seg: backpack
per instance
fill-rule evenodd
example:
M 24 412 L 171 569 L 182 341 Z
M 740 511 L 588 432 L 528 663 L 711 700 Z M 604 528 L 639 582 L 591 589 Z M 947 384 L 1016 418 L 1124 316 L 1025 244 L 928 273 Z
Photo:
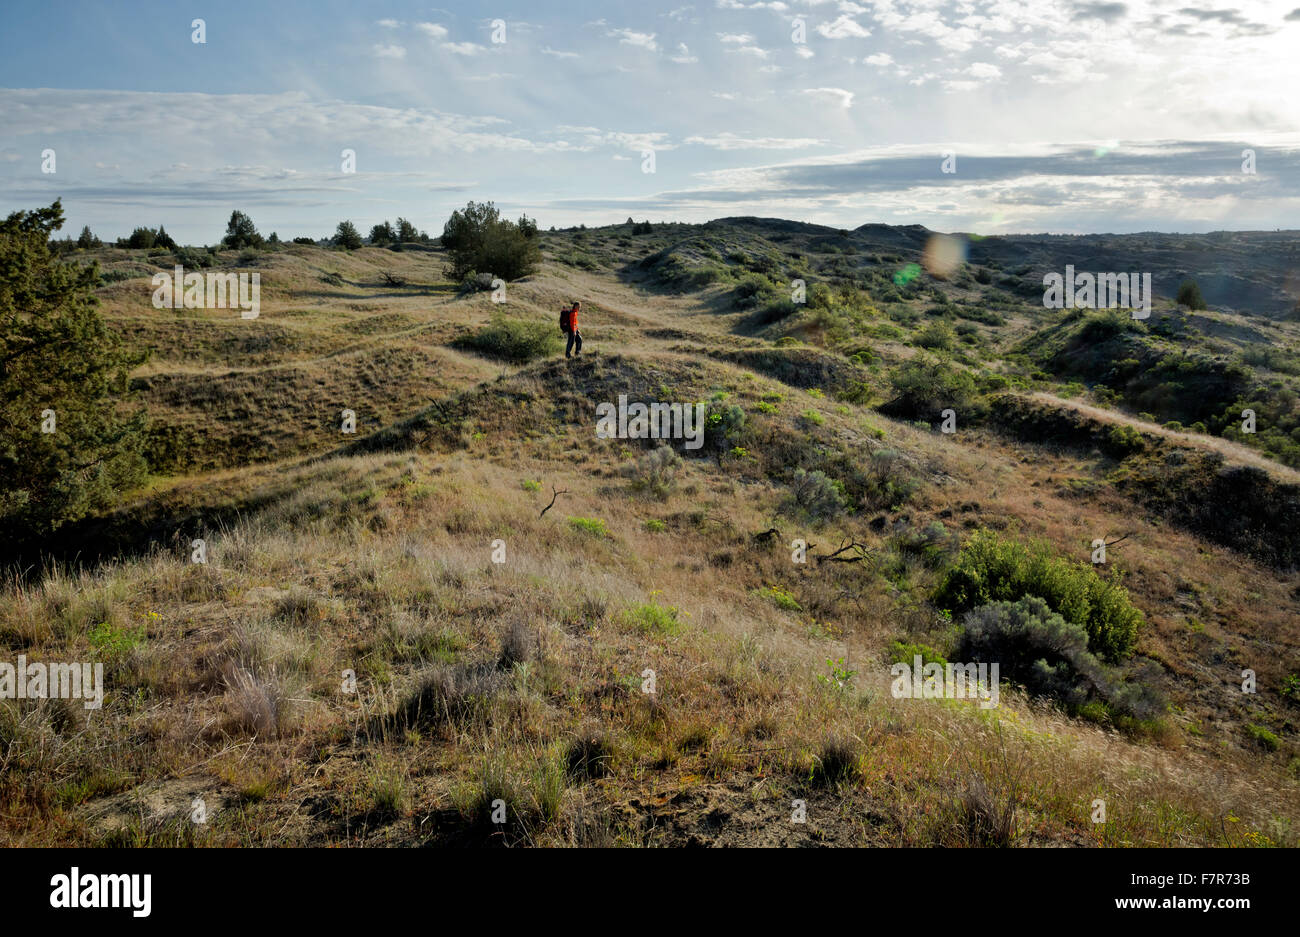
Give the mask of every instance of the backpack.
M 567 332 L 572 330 L 572 316 L 573 310 L 571 306 L 561 310 L 560 317 L 560 326 L 561 330 Z

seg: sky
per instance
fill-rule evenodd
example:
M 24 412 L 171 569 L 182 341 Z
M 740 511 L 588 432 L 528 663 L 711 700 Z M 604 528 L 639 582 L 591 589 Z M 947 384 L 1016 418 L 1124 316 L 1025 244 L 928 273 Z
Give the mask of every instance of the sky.
M 402 215 L 432 234 L 466 201 L 493 200 L 510 218 L 526 212 L 544 227 L 642 220 L 695 222 L 735 215 L 778 217 L 850 228 L 872 222 L 987 234 L 1287 229 L 1300 214 L 1300 1 L 1175 0 L 726 0 L 617 3 L 497 2 L 455 4 L 197 0 L 187 3 L 47 2 L 0 6 L 0 212 L 34 208 L 62 198 L 71 235 L 87 224 L 104 239 L 160 224 L 184 243 L 216 243 L 233 209 L 248 213 L 264 235 L 327 237 L 344 217 L 362 229 Z

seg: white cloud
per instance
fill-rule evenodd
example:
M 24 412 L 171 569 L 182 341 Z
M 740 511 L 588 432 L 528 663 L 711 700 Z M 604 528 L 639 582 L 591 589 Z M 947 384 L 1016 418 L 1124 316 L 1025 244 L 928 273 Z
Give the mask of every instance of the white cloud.
M 743 45 L 747 45 L 754 42 L 754 37 L 749 34 L 741 33 L 737 34 L 733 33 L 718 33 L 717 35 L 720 41 L 725 44 L 727 43 Z
M 871 31 L 862 26 L 848 15 L 842 15 L 832 22 L 819 24 L 816 31 L 825 38 L 833 39 L 850 38 L 865 38 L 871 36 Z
M 801 58 L 808 59 L 815 57 L 815 53 L 804 44 L 797 44 L 795 47 L 795 54 Z
M 440 48 L 452 53 L 460 55 L 474 55 L 484 51 L 485 47 L 471 42 L 461 42 L 455 43 L 450 42 L 441 44 Z
M 563 51 L 556 50 L 546 46 L 541 49 L 543 54 L 565 59 L 570 58 L 580 58 L 579 54 L 575 52 Z
M 397 45 L 392 45 L 376 44 L 372 46 L 372 52 L 377 58 L 399 60 L 404 59 L 406 52 L 405 48 Z
M 976 78 L 990 80 L 1002 77 L 1002 70 L 997 66 L 989 63 L 975 62 L 967 69 L 967 73 Z
M 415 28 L 429 37 L 433 39 L 442 40 L 448 38 L 448 31 L 446 27 L 438 24 L 427 22 L 415 23 Z
M 401 24 L 399 20 L 385 18 L 377 21 L 377 25 L 378 25 L 384 28 L 393 29 L 399 28 Z
M 878 53 L 867 57 L 862 61 L 867 64 L 883 68 L 894 64 L 894 60 L 890 54 L 886 53 Z
M 607 33 L 608 37 L 617 37 L 620 43 L 646 49 L 653 52 L 658 50 L 658 46 L 655 40 L 656 34 L 638 32 L 630 29 L 622 28 L 612 30 Z
M 670 58 L 672 62 L 679 64 L 693 64 L 699 61 L 698 57 L 691 55 L 688 46 L 684 43 L 678 43 L 678 54 Z
M 825 141 L 815 138 L 774 138 L 770 137 L 758 138 L 746 137 L 729 132 L 724 132 L 709 136 L 693 136 L 685 139 L 684 143 L 705 146 L 721 150 L 767 149 L 779 150 L 784 149 L 800 149 L 822 145 Z
M 801 92 L 806 95 L 828 98 L 837 101 L 842 107 L 847 108 L 851 107 L 855 94 L 852 92 L 844 89 L 829 87 L 822 87 L 820 88 L 806 89 Z

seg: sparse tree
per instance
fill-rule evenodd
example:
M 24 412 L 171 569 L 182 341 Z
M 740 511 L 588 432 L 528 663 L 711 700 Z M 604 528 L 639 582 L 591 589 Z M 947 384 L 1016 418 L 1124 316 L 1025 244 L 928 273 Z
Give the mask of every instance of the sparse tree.
M 107 326 L 96 310 L 97 265 L 81 266 L 56 262 L 48 247 L 49 234 L 64 223 L 60 200 L 48 208 L 13 213 L 0 224 L 0 424 L 6 428 L 0 439 L 0 539 L 47 533 L 66 522 L 111 505 L 119 494 L 143 481 L 147 467 L 142 454 L 144 414 L 123 415 L 120 402 L 127 392 L 129 372 L 148 358 L 147 351 L 127 350 L 117 332 Z
M 1191 309 L 1197 310 L 1206 309 L 1207 307 L 1200 290 L 1199 286 L 1194 280 L 1188 279 L 1180 285 L 1176 299 L 1178 304 L 1186 306 Z
M 397 240 L 403 243 L 413 243 L 421 240 L 421 233 L 417 230 L 416 226 L 405 218 L 399 217 L 396 224 L 396 236 Z
M 92 233 L 88 226 L 84 226 L 77 240 L 77 247 L 84 249 L 94 249 L 102 246 L 102 241 Z
M 363 241 L 354 224 L 347 219 L 338 224 L 334 238 L 335 245 L 348 250 L 355 250 L 363 247 Z
M 161 224 L 154 235 L 154 246 L 163 247 L 169 250 L 175 250 L 177 246 L 175 241 L 166 233 L 164 228 Z
M 470 201 L 464 210 L 456 210 L 445 224 L 441 242 L 449 251 L 453 264 L 451 274 L 453 279 L 460 280 L 469 272 L 489 273 L 507 280 L 517 279 L 532 273 L 540 259 L 540 248 L 535 237 L 528 236 L 516 223 L 501 219 L 499 212 L 491 202 L 477 203 Z
M 152 248 L 156 242 L 155 231 L 146 227 L 137 227 L 133 231 L 129 238 L 127 239 L 126 246 L 133 249 L 145 249 Z
M 263 238 L 257 231 L 250 217 L 239 211 L 233 211 L 229 221 L 226 234 L 222 242 L 225 247 L 233 249 L 242 249 L 247 247 L 258 248 L 263 244 Z
M 397 236 L 392 226 L 385 220 L 383 223 L 372 226 L 369 237 L 371 244 L 377 246 L 385 246 L 397 240 Z

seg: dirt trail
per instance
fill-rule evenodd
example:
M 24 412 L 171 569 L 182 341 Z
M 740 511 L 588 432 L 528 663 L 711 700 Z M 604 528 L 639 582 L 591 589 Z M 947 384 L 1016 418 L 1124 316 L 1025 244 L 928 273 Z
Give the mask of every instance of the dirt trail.
M 1030 397 L 1058 407 L 1067 408 L 1106 423 L 1128 425 L 1147 433 L 1164 437 L 1186 446 L 1215 451 L 1232 462 L 1249 465 L 1268 472 L 1280 481 L 1291 483 L 1300 483 L 1300 472 L 1274 461 L 1257 451 L 1222 438 L 1194 433 L 1180 432 L 1118 412 L 1059 397 L 1042 391 L 1032 393 Z

